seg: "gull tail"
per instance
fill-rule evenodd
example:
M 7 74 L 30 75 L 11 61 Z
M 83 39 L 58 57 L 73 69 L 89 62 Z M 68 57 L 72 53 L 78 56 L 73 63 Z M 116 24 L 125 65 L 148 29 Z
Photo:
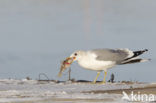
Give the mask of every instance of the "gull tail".
M 143 62 L 150 61 L 152 59 L 142 59 L 137 57 L 142 54 L 143 54 L 143 53 L 148 51 L 148 49 L 143 49 L 145 50 L 135 51 L 133 52 L 133 56 L 125 59 L 121 64 L 129 64 Z
M 152 59 L 145 59 L 135 58 L 137 59 L 133 59 L 126 61 L 122 62 L 122 64 L 129 64 L 142 62 L 150 61 Z

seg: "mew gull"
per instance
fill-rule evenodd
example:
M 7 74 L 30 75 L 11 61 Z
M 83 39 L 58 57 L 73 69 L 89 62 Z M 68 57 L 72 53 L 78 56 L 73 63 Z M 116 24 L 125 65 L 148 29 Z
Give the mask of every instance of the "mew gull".
M 93 49 L 95 50 L 83 51 L 77 51 L 71 54 L 71 56 L 67 59 L 71 58 L 73 61 L 77 61 L 80 66 L 86 69 L 93 70 L 97 71 L 97 75 L 93 82 L 94 83 L 96 83 L 97 79 L 99 76 L 101 71 L 104 71 L 105 75 L 104 76 L 103 83 L 107 82 L 106 81 L 107 70 L 110 68 L 114 67 L 115 65 L 119 65 L 135 63 L 144 62 L 150 60 L 148 59 L 144 59 L 137 57 L 140 55 L 149 50 L 146 50 L 148 49 L 138 51 L 134 51 L 134 52 L 128 49 Z

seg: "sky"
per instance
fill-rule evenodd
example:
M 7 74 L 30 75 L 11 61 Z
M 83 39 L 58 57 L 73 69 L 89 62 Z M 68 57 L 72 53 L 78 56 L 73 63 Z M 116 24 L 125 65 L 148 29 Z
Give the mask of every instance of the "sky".
M 70 55 L 73 52 L 77 50 L 87 50 L 99 48 L 128 48 L 135 51 L 136 50 L 148 49 L 150 51 L 140 57 L 153 59 L 149 62 L 130 65 L 118 66 L 114 68 L 109 70 L 107 80 L 110 78 L 110 74 L 114 72 L 116 81 L 127 80 L 149 82 L 156 82 L 155 75 L 156 71 L 155 67 L 156 61 L 156 54 L 155 56 L 156 49 L 154 44 L 156 43 L 155 39 L 156 37 L 156 1 L 154 0 L 146 1 L 148 0 L 100 0 L 96 1 L 92 0 L 27 0 L 16 0 L 12 1 L 8 0 L 1 0 L 0 3 L 0 73 L 0 78 L 11 78 L 20 79 L 24 78 L 28 76 L 33 79 L 38 79 L 38 75 L 41 73 L 45 73 L 50 79 L 63 80 L 67 80 L 68 78 L 66 74 L 61 78 L 56 77 L 60 67 L 60 62 Z M 77 63 L 73 63 L 71 67 L 72 70 L 71 77 L 77 80 L 79 79 L 86 80 L 92 80 L 96 77 L 96 72 L 83 69 Z M 101 73 L 99 80 L 103 80 L 103 76 Z

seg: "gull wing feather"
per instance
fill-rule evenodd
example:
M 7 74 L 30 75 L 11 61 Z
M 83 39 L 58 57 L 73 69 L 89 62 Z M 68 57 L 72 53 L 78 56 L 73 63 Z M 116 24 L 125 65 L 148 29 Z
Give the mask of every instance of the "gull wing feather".
M 105 61 L 113 61 L 117 63 L 120 63 L 126 59 L 134 55 L 134 53 L 128 49 L 97 49 L 90 51 L 95 54 L 97 56 L 96 59 L 96 60 Z

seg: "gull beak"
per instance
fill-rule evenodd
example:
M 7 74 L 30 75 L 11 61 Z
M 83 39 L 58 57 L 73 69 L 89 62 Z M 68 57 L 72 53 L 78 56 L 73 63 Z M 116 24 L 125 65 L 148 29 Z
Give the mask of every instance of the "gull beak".
M 73 57 L 73 60 L 77 59 L 75 58 L 77 57 Z

